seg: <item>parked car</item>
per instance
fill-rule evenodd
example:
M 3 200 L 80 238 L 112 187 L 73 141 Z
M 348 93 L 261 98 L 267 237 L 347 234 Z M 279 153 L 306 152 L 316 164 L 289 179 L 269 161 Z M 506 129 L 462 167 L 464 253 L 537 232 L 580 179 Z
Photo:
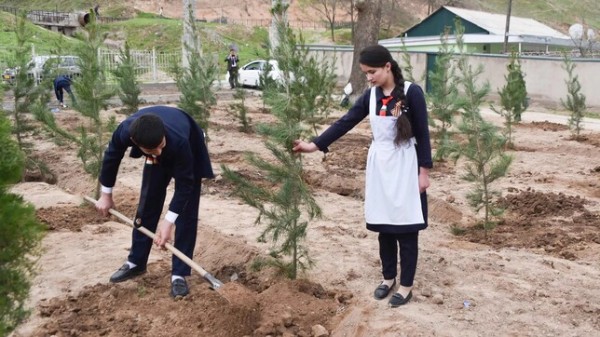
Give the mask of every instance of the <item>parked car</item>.
M 46 55 L 34 56 L 29 63 L 28 75 L 36 79 L 36 83 L 40 82 L 43 76 L 45 66 L 49 60 L 53 60 L 51 65 L 55 73 L 63 74 L 72 77 L 78 76 L 82 73 L 78 64 L 79 58 L 80 57 L 68 55 L 64 56 Z M 7 68 L 2 74 L 2 80 L 6 82 L 13 83 L 19 68 Z
M 260 86 L 260 77 L 264 72 L 267 66 L 267 60 L 255 60 L 248 63 L 241 67 L 238 71 L 238 82 L 241 86 L 258 87 Z M 269 77 L 274 80 L 279 81 L 283 80 L 283 73 L 279 68 L 277 60 L 268 60 L 269 64 L 271 65 L 271 69 L 269 73 Z M 226 79 L 227 83 L 229 79 L 229 75 L 227 72 Z

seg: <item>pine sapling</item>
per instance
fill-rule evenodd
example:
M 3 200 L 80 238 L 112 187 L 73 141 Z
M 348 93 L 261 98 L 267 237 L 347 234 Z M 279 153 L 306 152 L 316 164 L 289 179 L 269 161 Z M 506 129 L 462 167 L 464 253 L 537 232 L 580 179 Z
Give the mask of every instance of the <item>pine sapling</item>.
M 313 265 L 307 249 L 302 243 L 306 236 L 309 222 L 316 217 L 321 217 L 321 211 L 312 194 L 310 187 L 303 178 L 304 174 L 301 155 L 292 152 L 293 140 L 314 134 L 315 123 L 327 114 L 327 109 L 332 103 L 330 97 L 334 87 L 333 67 L 308 55 L 308 51 L 296 43 L 296 37 L 286 25 L 280 25 L 279 46 L 274 49 L 273 57 L 277 60 L 284 75 L 278 86 L 270 86 L 264 89 L 263 95 L 277 121 L 272 124 L 261 124 L 257 126 L 257 132 L 265 137 L 265 145 L 272 155 L 273 160 L 264 159 L 253 153 L 247 154 L 247 160 L 261 172 L 269 184 L 251 181 L 227 167 L 221 166 L 225 177 L 233 182 L 235 194 L 242 198 L 246 203 L 259 211 L 256 223 L 264 224 L 265 227 L 258 240 L 272 242 L 270 258 L 259 263 L 279 267 L 289 278 L 296 279 L 299 270 L 303 270 Z
M 583 119 L 587 110 L 586 101 L 586 96 L 581 93 L 581 85 L 578 78 L 574 71 L 576 66 L 568 56 L 564 54 L 563 61 L 563 68 L 568 72 L 568 78 L 566 81 L 568 94 L 565 100 L 561 99 L 561 102 L 564 108 L 570 112 L 570 117 L 568 121 L 568 124 L 572 132 L 572 136 L 575 140 L 579 140 L 581 137 L 580 133 L 583 129 Z
M 514 148 L 512 140 L 512 128 L 514 124 L 520 122 L 522 113 L 527 109 L 527 96 L 526 85 L 518 56 L 514 51 L 511 55 L 509 64 L 507 66 L 508 73 L 505 77 L 506 83 L 498 93 L 500 97 L 500 108 L 491 105 L 492 110 L 504 117 L 505 132 L 507 139 L 507 148 Z
M 142 103 L 140 97 L 141 91 L 139 83 L 136 73 L 137 64 L 131 53 L 130 47 L 128 42 L 125 42 L 125 47 L 120 49 L 120 62 L 113 72 L 118 84 L 118 94 L 124 107 L 120 110 L 127 115 L 134 113 L 138 110 L 140 104 Z
M 41 246 L 44 228 L 36 219 L 34 207 L 26 204 L 21 197 L 8 192 L 9 186 L 19 181 L 22 175 L 25 157 L 18 145 L 11 135 L 11 126 L 4 112 L 0 109 L 0 158 L 4 158 L 0 162 L 0 307 L 0 336 L 8 336 L 21 323 L 27 318 L 30 313 L 27 302 L 33 278 L 36 273 L 36 261 L 42 253 Z M 0 108 L 2 104 L 3 94 L 0 98 Z M 5 93 L 0 89 L 0 94 Z
M 250 133 L 252 130 L 251 124 L 251 119 L 248 115 L 248 109 L 245 103 L 246 97 L 246 90 L 239 88 L 237 88 L 233 95 L 234 100 L 235 99 L 239 101 L 231 104 L 230 103 L 230 108 L 229 113 L 241 123 L 240 130 L 245 133 Z
M 463 26 L 457 26 L 457 41 L 461 54 L 458 64 L 458 68 L 461 76 L 460 83 L 464 95 L 468 98 L 465 102 L 458 129 L 465 139 L 461 144 L 455 144 L 450 152 L 452 159 L 457 160 L 462 156 L 465 160 L 465 172 L 462 177 L 466 181 L 473 183 L 474 187 L 467 195 L 468 203 L 476 211 L 484 210 L 483 227 L 487 238 L 488 231 L 494 228 L 496 224 L 495 219 L 503 214 L 504 209 L 494 202 L 500 193 L 492 189 L 492 183 L 505 175 L 512 161 L 512 157 L 506 154 L 504 148 L 506 138 L 500 134 L 498 128 L 483 119 L 480 113 L 480 107 L 490 90 L 489 83 L 479 86 L 477 79 L 483 70 L 481 65 L 475 69 L 468 63 L 468 57 L 462 52 L 465 50 L 462 38 Z
M 433 158 L 437 161 L 444 161 L 448 155 L 446 151 L 451 145 L 452 139 L 451 128 L 454 123 L 454 117 L 462 107 L 462 100 L 458 92 L 456 69 L 453 64 L 453 54 L 448 44 L 448 37 L 449 31 L 447 28 L 440 36 L 440 43 L 435 63 L 435 71 L 429 71 L 430 90 L 427 94 L 427 99 L 431 116 L 430 123 L 435 131 L 434 143 L 437 150 Z
M 73 80 L 73 86 L 78 97 L 74 108 L 89 120 L 88 125 L 79 127 L 79 134 L 72 133 L 58 126 L 52 114 L 40 107 L 35 111 L 37 118 L 43 122 L 47 128 L 66 139 L 76 143 L 79 147 L 78 156 L 82 161 L 85 171 L 91 175 L 93 179 L 97 180 L 100 170 L 105 147 L 108 140 L 104 138 L 104 134 L 113 130 L 116 124 L 114 116 L 105 122 L 99 113 L 108 108 L 108 100 L 115 95 L 115 89 L 108 84 L 103 63 L 99 56 L 99 50 L 103 43 L 106 35 L 98 29 L 93 11 L 90 11 L 90 21 L 85 27 L 83 32 L 77 36 L 84 42 L 76 49 L 76 53 L 79 57 L 79 66 L 81 70 L 81 75 Z M 96 186 L 95 197 L 100 196 L 99 181 Z
M 414 68 L 412 64 L 410 56 L 404 40 L 405 39 L 401 38 L 402 46 L 401 44 L 402 55 L 403 65 L 404 63 L 403 72 L 403 77 L 404 77 L 406 81 L 414 82 L 415 81 L 413 73 Z
M 188 64 L 187 68 L 177 65 L 172 66 L 177 79 L 176 83 L 181 94 L 178 107 L 190 114 L 204 131 L 208 140 L 210 139 L 208 130 L 209 126 L 210 110 L 216 103 L 216 97 L 212 85 L 217 78 L 218 68 L 213 59 L 203 57 L 197 29 L 191 8 L 189 8 L 188 12 L 191 31 L 191 43 L 184 43 L 184 49 L 188 56 Z
M 15 63 L 13 68 L 17 70 L 13 81 L 8 84 L 12 90 L 14 98 L 13 100 L 14 108 L 12 115 L 13 126 L 12 131 L 19 147 L 25 154 L 26 160 L 24 169 L 32 171 L 38 171 L 43 176 L 49 173 L 44 164 L 33 156 L 31 151 L 32 145 L 26 141 L 27 136 L 36 129 L 27 115 L 31 110 L 36 101 L 44 94 L 47 81 L 43 81 L 40 85 L 36 85 L 36 78 L 29 73 L 33 66 L 32 60 L 32 54 L 28 45 L 33 36 L 33 32 L 26 25 L 27 21 L 25 12 L 21 12 L 16 18 L 15 32 L 17 44 L 13 52 Z M 47 77 L 43 73 L 42 78 Z

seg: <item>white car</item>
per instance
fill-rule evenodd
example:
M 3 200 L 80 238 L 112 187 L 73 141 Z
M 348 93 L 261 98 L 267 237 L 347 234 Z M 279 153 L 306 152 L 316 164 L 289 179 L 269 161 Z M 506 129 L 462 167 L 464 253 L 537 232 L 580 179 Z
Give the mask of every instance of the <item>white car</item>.
M 240 86 L 259 87 L 260 85 L 260 76 L 264 71 L 267 65 L 267 60 L 255 60 L 249 63 L 248 63 L 241 67 L 238 71 L 238 82 Z M 269 77 L 277 81 L 281 81 L 283 77 L 282 71 L 279 69 L 278 64 L 276 60 L 270 60 L 268 61 L 271 66 L 271 70 L 269 73 Z M 226 78 L 226 84 L 229 80 L 229 73 L 227 73 Z
M 64 56 L 48 55 L 42 55 L 40 56 L 36 56 L 31 59 L 29 63 L 30 69 L 28 69 L 28 74 L 36 80 L 36 84 L 40 82 L 44 73 L 44 67 L 48 60 L 54 60 L 53 67 L 55 74 L 60 74 L 72 77 L 81 76 L 81 71 L 78 64 L 80 57 L 68 55 Z M 17 68 L 8 68 L 2 74 L 2 80 L 9 83 L 13 82 L 19 69 Z

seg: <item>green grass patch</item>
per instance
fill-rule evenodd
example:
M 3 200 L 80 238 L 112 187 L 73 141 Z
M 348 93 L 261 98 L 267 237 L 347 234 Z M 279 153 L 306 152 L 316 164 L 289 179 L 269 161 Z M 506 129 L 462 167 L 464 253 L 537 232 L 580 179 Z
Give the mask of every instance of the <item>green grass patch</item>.
M 55 33 L 41 27 L 28 23 L 26 28 L 33 32 L 33 36 L 30 42 L 32 49 L 37 55 L 48 54 L 55 52 L 60 48 L 62 54 L 72 54 L 77 45 L 81 43 L 79 40 Z M 4 12 L 0 12 L 0 47 L 0 65 L 6 66 L 11 64 L 13 56 L 13 50 L 16 46 L 16 36 L 14 32 L 16 21 L 14 16 Z
M 108 33 L 107 38 L 114 40 L 123 40 L 127 39 L 132 49 L 145 50 L 149 50 L 155 47 L 157 51 L 168 52 L 181 51 L 182 22 L 178 20 L 147 18 L 139 17 L 133 19 L 101 25 L 101 29 Z
M 450 228 L 452 235 L 457 236 L 461 236 L 466 234 L 466 229 L 458 226 L 456 225 L 452 225 Z

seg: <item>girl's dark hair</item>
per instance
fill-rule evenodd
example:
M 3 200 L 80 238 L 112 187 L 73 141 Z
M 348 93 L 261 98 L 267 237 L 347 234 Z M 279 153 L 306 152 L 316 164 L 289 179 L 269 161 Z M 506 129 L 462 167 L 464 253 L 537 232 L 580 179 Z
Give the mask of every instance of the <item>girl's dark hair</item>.
M 132 122 L 129 128 L 130 137 L 137 146 L 147 149 L 155 149 L 162 143 L 165 133 L 164 125 L 161 119 L 157 115 L 151 114 L 146 114 L 140 116 Z
M 394 77 L 395 87 L 390 95 L 397 98 L 397 104 L 401 104 L 402 115 L 397 120 L 396 125 L 397 133 L 394 141 L 396 145 L 398 145 L 408 140 L 413 136 L 412 129 L 410 122 L 405 114 L 405 110 L 406 96 L 404 92 L 404 80 L 401 69 L 396 61 L 392 57 L 388 49 L 380 45 L 373 45 L 364 48 L 360 53 L 359 58 L 359 63 L 371 67 L 379 68 L 384 66 L 389 62 L 391 65 L 391 70 Z

